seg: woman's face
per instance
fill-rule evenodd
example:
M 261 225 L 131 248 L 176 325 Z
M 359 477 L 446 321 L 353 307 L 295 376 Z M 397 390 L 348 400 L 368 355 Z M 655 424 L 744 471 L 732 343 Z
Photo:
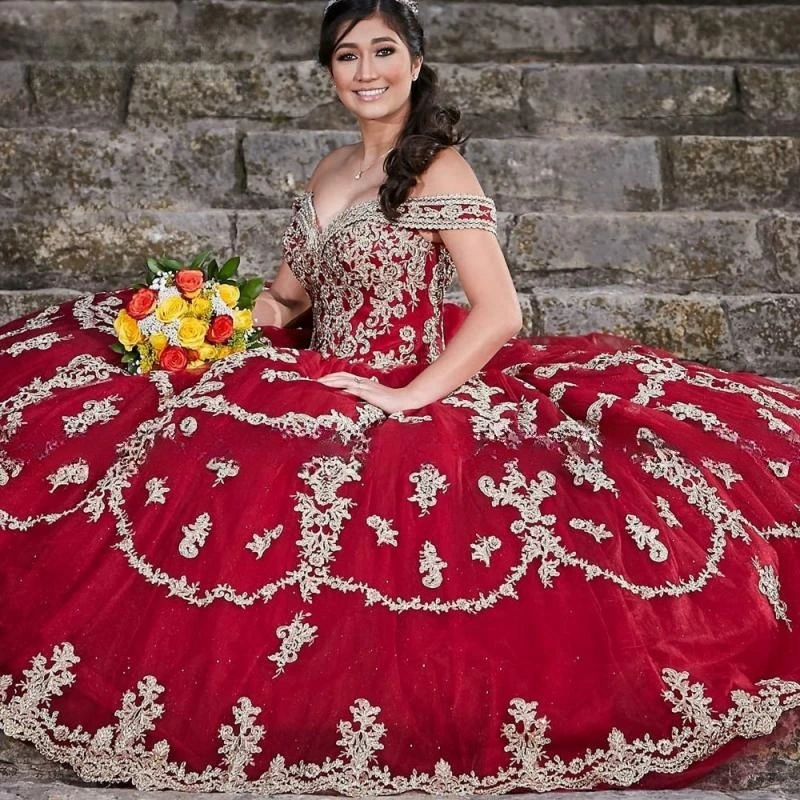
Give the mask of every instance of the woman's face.
M 381 16 L 374 15 L 357 23 L 343 38 L 334 51 L 330 69 L 332 78 L 338 97 L 348 110 L 360 118 L 377 120 L 400 115 L 408 109 L 413 75 L 417 74 L 422 62 L 421 57 L 413 60 L 407 47 L 399 35 L 384 22 Z

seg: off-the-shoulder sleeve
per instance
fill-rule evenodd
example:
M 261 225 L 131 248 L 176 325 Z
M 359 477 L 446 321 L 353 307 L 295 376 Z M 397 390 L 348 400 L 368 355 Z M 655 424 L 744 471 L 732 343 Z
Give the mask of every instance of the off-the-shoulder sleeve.
M 489 197 L 474 195 L 457 195 L 418 196 L 409 198 L 400 208 L 401 214 L 394 224 L 420 230 L 435 230 L 465 228 L 486 230 L 496 235 L 497 229 L 496 208 L 493 200 Z

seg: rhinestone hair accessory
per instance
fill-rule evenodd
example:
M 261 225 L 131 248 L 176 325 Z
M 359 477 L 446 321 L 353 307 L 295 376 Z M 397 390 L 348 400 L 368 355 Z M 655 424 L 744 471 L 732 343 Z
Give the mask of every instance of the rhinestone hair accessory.
M 414 0 L 399 0 L 397 1 L 409 8 L 416 17 L 419 14 L 418 3 Z M 328 0 L 325 8 L 325 12 L 338 2 L 342 0 Z

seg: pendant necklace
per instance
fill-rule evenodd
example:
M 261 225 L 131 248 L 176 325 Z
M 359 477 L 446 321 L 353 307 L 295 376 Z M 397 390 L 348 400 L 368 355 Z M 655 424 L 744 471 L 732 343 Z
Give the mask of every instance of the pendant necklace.
M 362 167 L 356 174 L 354 178 L 356 180 L 360 180 L 363 174 L 388 155 L 395 147 L 392 147 L 381 156 L 377 159 L 367 168 Z

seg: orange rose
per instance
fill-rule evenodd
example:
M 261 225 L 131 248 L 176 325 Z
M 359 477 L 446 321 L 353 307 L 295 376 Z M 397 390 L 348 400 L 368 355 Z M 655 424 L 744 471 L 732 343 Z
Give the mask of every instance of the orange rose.
M 185 368 L 188 362 L 187 352 L 182 348 L 178 346 L 167 346 L 161 353 L 159 359 L 159 364 L 161 368 L 171 372 L 176 372 Z
M 205 338 L 209 342 L 216 344 L 222 343 L 228 340 L 234 332 L 234 323 L 232 318 L 226 315 L 222 315 L 215 318 L 211 324 Z
M 141 320 L 153 311 L 157 303 L 158 296 L 156 292 L 148 288 L 141 288 L 135 292 L 128 302 L 126 309 L 129 315 L 136 320 Z
M 185 297 L 192 299 L 198 295 L 204 283 L 204 278 L 202 270 L 193 270 L 185 269 L 177 271 L 175 275 L 175 285 Z

